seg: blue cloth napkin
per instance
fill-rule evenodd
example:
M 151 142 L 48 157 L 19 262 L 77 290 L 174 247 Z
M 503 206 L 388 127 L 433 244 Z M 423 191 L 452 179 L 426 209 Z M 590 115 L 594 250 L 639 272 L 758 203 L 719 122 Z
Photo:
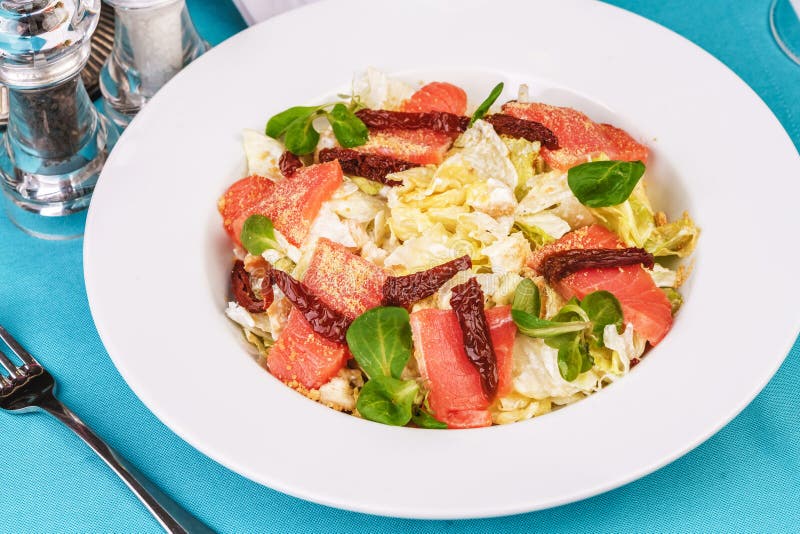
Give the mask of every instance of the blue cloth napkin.
M 655 473 L 622 488 L 578 503 L 545 511 L 509 517 L 474 521 L 417 521 L 375 517 L 333 509 L 292 498 L 246 480 L 201 455 L 163 426 L 135 397 L 113 367 L 99 339 L 89 313 L 82 273 L 81 241 L 59 243 L 38 241 L 25 236 L 0 215 L 0 321 L 52 370 L 61 383 L 61 398 L 163 489 L 214 528 L 222 532 L 456 532 L 783 531 L 800 531 L 800 388 L 800 342 L 795 344 L 782 368 L 755 401 L 719 433 L 687 455 Z M 72 433 L 43 415 L 13 416 L 0 413 L 0 532 L 159 532 L 159 527 L 121 483 Z M 784 57 L 770 36 L 767 20 L 768 0 L 743 2 L 674 0 L 670 2 L 621 0 L 613 2 L 676 30 L 722 60 L 757 91 L 782 122 L 797 146 L 800 140 L 800 68 Z M 229 0 L 187 0 L 200 33 L 215 44 L 245 27 Z M 740 155 L 745 163 L 747 137 L 758 133 L 743 131 Z M 126 288 L 121 280 L 120 299 Z

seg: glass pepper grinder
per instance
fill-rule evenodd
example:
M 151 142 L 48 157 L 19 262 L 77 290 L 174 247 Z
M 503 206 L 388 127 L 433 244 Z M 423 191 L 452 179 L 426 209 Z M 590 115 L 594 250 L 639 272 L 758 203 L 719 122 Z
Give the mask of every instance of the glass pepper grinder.
M 105 112 L 123 129 L 161 87 L 184 67 L 208 50 L 208 44 L 200 38 L 190 17 L 184 0 L 106 0 L 115 10 L 116 18 L 114 47 L 101 73 L 100 82 L 105 104 Z
M 56 239 L 79 237 L 83 231 L 86 210 L 102 167 L 119 134 L 117 127 L 96 111 L 84 87 L 80 73 L 90 54 L 90 40 L 99 18 L 100 0 L 1 0 L 0 5 L 0 82 L 8 88 L 9 114 L 7 128 L 0 142 L 0 175 L 6 212 L 15 224 L 36 237 Z

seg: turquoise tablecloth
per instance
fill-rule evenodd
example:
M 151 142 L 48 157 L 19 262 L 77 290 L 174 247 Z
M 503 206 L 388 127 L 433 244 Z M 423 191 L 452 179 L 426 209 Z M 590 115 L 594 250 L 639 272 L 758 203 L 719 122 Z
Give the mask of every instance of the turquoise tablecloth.
M 781 369 L 757 399 L 723 430 L 689 454 L 646 478 L 596 498 L 542 512 L 490 520 L 427 522 L 381 518 L 336 510 L 288 497 L 233 474 L 192 449 L 158 421 L 129 390 L 109 360 L 90 318 L 82 275 L 81 241 L 54 243 L 27 238 L 0 215 L 0 320 L 51 368 L 62 384 L 62 398 L 103 436 L 164 489 L 215 529 L 225 532 L 381 532 L 686 531 L 800 531 L 800 411 L 800 343 L 796 343 Z M 158 526 L 110 471 L 68 431 L 42 415 L 14 417 L 0 413 L 0 532 L 158 532 Z M 675 0 L 670 2 L 622 0 L 614 2 L 677 31 L 720 58 L 750 84 L 774 111 L 796 144 L 800 146 L 800 69 L 783 56 L 770 37 L 767 19 L 768 0 L 751 0 L 742 2 Z M 190 10 L 203 36 L 215 44 L 245 27 L 229 0 L 189 0 Z M 747 159 L 746 146 L 748 132 L 742 132 L 742 158 Z

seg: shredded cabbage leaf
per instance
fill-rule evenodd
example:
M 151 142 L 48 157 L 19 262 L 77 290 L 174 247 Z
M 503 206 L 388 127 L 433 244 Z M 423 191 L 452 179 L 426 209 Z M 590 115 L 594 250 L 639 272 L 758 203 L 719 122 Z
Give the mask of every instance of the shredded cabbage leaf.
M 686 212 L 684 212 L 683 216 L 678 220 L 655 228 L 644 244 L 643 248 L 652 254 L 657 257 L 666 256 L 676 256 L 680 258 L 684 258 L 690 255 L 694 251 L 699 235 L 699 230 Z
M 605 226 L 616 233 L 628 246 L 643 248 L 657 257 L 671 256 L 686 257 L 694 251 L 699 235 L 699 230 L 686 212 L 678 221 L 657 226 L 655 215 L 647 196 L 644 182 L 640 180 L 627 201 L 615 206 L 590 209 L 591 213 Z
M 533 142 L 524 139 L 501 136 L 509 151 L 509 158 L 517 173 L 518 178 L 515 187 L 515 195 L 519 201 L 524 197 L 528 190 L 527 185 L 537 171 L 537 164 L 541 145 L 539 141 Z
M 643 353 L 646 345 L 646 341 L 636 334 L 631 324 L 628 324 L 622 334 L 619 334 L 615 325 L 608 325 L 604 328 L 603 335 L 603 341 L 606 347 L 612 351 L 616 359 L 603 370 L 608 373 L 617 376 L 621 376 L 630 370 L 630 362 L 635 358 L 639 358 Z
M 248 175 L 257 175 L 265 177 L 274 181 L 282 179 L 282 175 L 279 166 L 279 160 L 285 149 L 280 142 L 252 129 L 245 129 L 242 133 L 242 138 L 243 146 L 247 161 L 248 169 Z
M 544 343 L 542 339 L 521 335 L 516 337 L 514 345 L 514 362 L 513 383 L 514 391 L 526 397 L 537 400 L 552 398 L 557 405 L 572 402 L 575 395 L 590 393 L 600 388 L 600 377 L 592 370 L 582 373 L 573 382 L 568 382 L 562 378 L 558 368 L 558 351 Z
M 362 74 L 354 79 L 352 89 L 354 99 L 367 108 L 395 110 L 399 108 L 403 101 L 409 98 L 414 92 L 414 88 L 402 81 L 391 78 L 383 71 L 370 67 Z

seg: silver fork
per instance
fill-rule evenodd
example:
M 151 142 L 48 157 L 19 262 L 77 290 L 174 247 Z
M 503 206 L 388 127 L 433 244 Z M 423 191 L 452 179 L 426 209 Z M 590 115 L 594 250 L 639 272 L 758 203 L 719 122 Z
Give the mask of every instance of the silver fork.
M 198 533 L 202 534 L 214 532 L 161 491 L 150 481 L 103 441 L 71 411 L 55 397 L 56 383 L 50 373 L 19 344 L 4 328 L 0 325 L 0 338 L 24 364 L 18 366 L 0 350 L 0 365 L 8 372 L 7 377 L 0 372 L 0 408 L 15 413 L 22 413 L 34 410 L 42 410 L 52 415 L 71 429 L 102 458 L 105 463 L 114 471 L 147 508 L 168 533 Z

